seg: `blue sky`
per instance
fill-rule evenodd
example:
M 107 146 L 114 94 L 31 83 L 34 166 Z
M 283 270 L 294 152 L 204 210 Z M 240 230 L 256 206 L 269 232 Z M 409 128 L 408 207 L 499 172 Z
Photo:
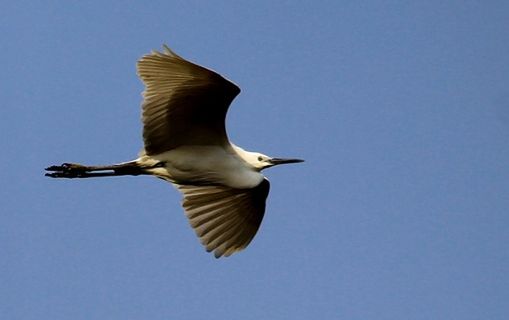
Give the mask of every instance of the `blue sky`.
M 509 41 L 509 5 L 503 1 L 149 1 L 13 1 L 0 4 L 2 37 L 0 85 L 2 169 L 0 173 L 0 319 L 331 319 L 506 319 L 509 312 Z M 73 180 L 55 180 L 43 177 L 43 167 L 67 161 L 96 164 L 133 160 L 141 147 L 140 93 L 144 88 L 135 73 L 136 59 L 165 43 L 184 57 L 216 70 L 243 88 L 232 106 L 227 121 L 230 138 L 240 146 L 275 156 L 304 158 L 306 163 L 266 170 L 272 186 L 262 227 L 248 249 L 229 258 L 218 260 L 203 250 L 181 210 L 179 193 L 165 182 L 149 177 Z

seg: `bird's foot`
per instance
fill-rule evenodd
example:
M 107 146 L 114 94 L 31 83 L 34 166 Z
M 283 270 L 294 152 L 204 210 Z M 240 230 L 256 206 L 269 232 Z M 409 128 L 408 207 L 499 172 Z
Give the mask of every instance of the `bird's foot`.
M 88 171 L 87 167 L 80 164 L 70 163 L 64 163 L 61 165 L 55 165 L 45 168 L 46 171 L 51 171 L 50 173 L 46 173 L 45 176 L 56 178 L 77 178 L 86 176 Z

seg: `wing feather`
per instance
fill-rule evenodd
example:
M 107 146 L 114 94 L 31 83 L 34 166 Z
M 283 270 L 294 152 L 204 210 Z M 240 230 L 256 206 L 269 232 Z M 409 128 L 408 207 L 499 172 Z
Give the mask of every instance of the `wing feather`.
M 259 185 L 251 189 L 235 189 L 223 186 L 210 186 L 176 185 L 183 194 L 183 206 L 190 223 L 208 252 L 214 251 L 215 257 L 228 256 L 247 247 L 258 230 L 264 215 L 266 199 L 270 188 L 270 182 L 265 178 Z
M 226 145 L 228 141 L 224 122 L 229 105 L 240 91 L 238 87 L 215 72 L 187 61 L 171 51 L 168 47 L 164 46 L 164 52 L 153 51 L 139 60 L 137 66 L 138 74 L 145 84 L 144 99 L 142 106 L 143 134 L 145 154 L 151 155 L 170 150 L 182 145 Z

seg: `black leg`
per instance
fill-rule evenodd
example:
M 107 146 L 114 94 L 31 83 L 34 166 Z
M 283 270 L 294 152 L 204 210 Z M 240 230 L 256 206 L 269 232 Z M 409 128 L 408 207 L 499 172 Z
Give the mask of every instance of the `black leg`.
M 129 162 L 120 164 L 100 166 L 89 166 L 73 163 L 64 163 L 61 165 L 56 165 L 48 167 L 44 170 L 51 172 L 46 173 L 45 176 L 56 178 L 82 178 L 99 177 L 144 174 L 143 169 L 139 167 L 137 163 L 133 161 L 134 162 Z

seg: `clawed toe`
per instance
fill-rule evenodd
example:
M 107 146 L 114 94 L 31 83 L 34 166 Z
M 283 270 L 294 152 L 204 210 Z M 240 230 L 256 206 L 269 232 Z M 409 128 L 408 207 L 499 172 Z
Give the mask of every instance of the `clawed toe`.
M 59 178 L 72 178 L 79 177 L 87 173 L 87 171 L 85 166 L 79 164 L 69 163 L 64 163 L 61 165 L 55 165 L 45 168 L 46 171 L 54 171 L 44 175 L 48 177 Z
M 45 173 L 45 176 L 55 178 L 63 177 L 64 175 L 63 176 L 62 172 L 54 172 L 50 173 Z
M 64 169 L 63 166 L 51 165 L 53 166 L 50 166 L 44 169 L 47 171 L 62 171 Z

